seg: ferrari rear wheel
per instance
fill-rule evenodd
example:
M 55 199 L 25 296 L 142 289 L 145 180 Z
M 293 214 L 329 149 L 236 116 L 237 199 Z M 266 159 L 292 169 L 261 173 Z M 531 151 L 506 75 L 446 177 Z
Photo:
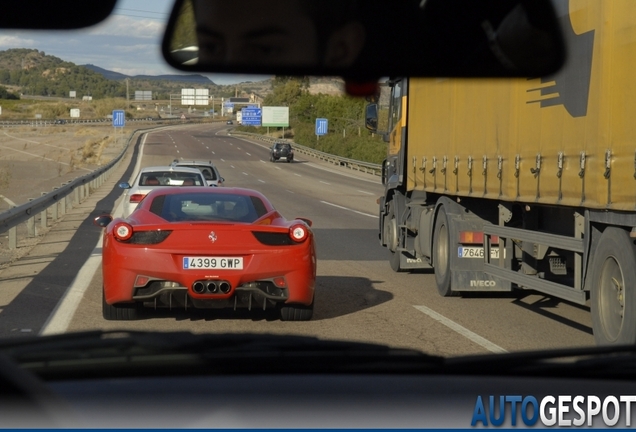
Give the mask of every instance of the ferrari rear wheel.
M 103 318 L 112 321 L 125 321 L 136 320 L 140 318 L 141 307 L 136 303 L 123 303 L 110 305 L 105 301 L 105 297 L 103 296 L 102 306 Z
M 314 304 L 313 301 L 310 305 L 306 305 L 294 304 L 290 305 L 284 304 L 280 307 L 280 317 L 282 321 L 308 321 L 312 318 L 313 312 L 313 308 Z

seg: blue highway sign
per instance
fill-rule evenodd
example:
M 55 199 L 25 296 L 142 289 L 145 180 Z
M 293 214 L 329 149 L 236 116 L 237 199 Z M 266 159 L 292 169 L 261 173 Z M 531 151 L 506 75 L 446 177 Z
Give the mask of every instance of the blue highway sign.
M 258 108 L 244 108 L 240 111 L 242 111 L 242 125 L 251 126 L 260 126 L 262 122 L 262 109 Z
M 322 135 L 326 135 L 328 131 L 328 119 L 324 118 L 317 118 L 316 121 L 316 126 L 315 131 L 316 135 L 320 136 Z
M 114 110 L 112 114 L 113 124 L 114 127 L 124 127 L 125 125 L 125 114 L 124 110 Z

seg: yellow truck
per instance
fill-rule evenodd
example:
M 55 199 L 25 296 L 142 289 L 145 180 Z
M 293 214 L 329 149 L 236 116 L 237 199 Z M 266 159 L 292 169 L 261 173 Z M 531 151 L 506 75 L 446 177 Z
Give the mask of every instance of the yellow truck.
M 380 242 L 390 250 L 390 265 L 396 271 L 433 267 L 439 294 L 449 296 L 468 291 L 508 291 L 514 289 L 530 289 L 580 304 L 590 302 L 595 340 L 599 344 L 636 343 L 636 79 L 636 5 L 633 0 L 555 0 L 568 52 L 566 66 L 554 76 L 532 79 L 420 79 L 398 78 L 388 80 L 391 91 L 389 114 L 388 156 L 383 166 L 384 195 L 380 201 Z

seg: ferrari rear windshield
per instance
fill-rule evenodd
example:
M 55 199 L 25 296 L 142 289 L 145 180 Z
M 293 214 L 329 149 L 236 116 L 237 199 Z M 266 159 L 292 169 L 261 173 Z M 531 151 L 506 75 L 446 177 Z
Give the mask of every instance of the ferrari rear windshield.
M 185 221 L 221 221 L 251 223 L 267 213 L 267 209 L 261 200 L 257 197 L 234 194 L 200 193 L 186 193 L 182 194 L 172 194 L 156 196 L 151 204 L 150 211 L 155 214 L 170 222 Z

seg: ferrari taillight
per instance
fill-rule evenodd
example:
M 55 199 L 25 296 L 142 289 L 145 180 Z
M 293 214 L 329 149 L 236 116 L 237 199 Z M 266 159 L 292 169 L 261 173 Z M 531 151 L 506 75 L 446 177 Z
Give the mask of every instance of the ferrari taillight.
M 146 194 L 134 194 L 130 196 L 129 202 L 134 203 L 138 203 L 142 201 L 144 199 L 145 195 Z
M 119 222 L 114 226 L 113 231 L 115 238 L 121 241 L 125 241 L 131 238 L 133 234 L 133 230 L 132 226 L 127 223 L 123 222 Z
M 290 237 L 293 241 L 297 242 L 301 242 L 305 240 L 308 236 L 308 231 L 306 226 L 300 224 L 296 224 L 292 226 L 291 225 L 289 232 Z

